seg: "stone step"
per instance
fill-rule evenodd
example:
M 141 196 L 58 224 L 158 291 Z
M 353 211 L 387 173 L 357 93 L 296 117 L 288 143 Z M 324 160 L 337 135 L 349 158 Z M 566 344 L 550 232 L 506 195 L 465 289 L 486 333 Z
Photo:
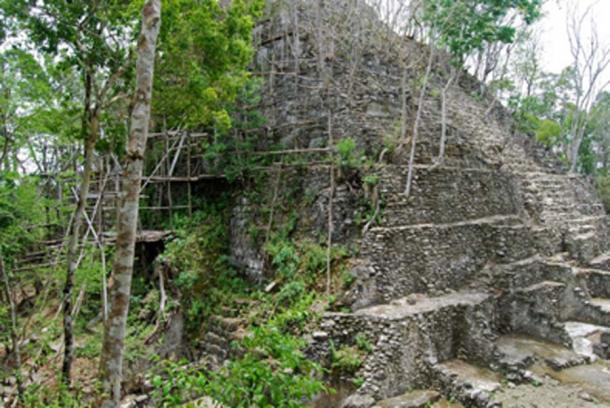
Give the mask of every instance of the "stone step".
M 531 184 L 534 183 L 542 183 L 547 182 L 554 185 L 556 188 L 558 183 L 569 183 L 576 179 L 577 181 L 581 177 L 569 174 L 547 172 L 538 170 L 538 171 L 525 172 L 524 177 L 524 181 Z
M 433 407 L 433 404 L 441 399 L 441 395 L 435 390 L 413 390 L 402 395 L 377 402 L 372 408 L 424 408 Z
M 228 354 L 228 350 L 218 346 L 218 345 L 211 343 L 204 343 L 203 348 L 207 354 L 211 355 L 215 357 L 220 360 L 223 360 L 227 358 Z
M 585 264 L 589 262 L 600 254 L 606 245 L 606 238 L 599 235 L 598 230 L 591 232 L 573 235 L 569 234 L 566 237 L 566 246 L 572 257 Z
M 502 388 L 502 379 L 501 375 L 488 369 L 470 364 L 462 360 L 456 359 L 437 364 L 433 368 L 434 374 L 440 388 L 444 394 L 456 399 L 469 407 L 485 407 L 487 408 L 500 405 L 491 404 L 492 394 Z
M 610 314 L 610 299 L 606 298 L 592 298 L 590 302 L 593 306 L 597 307 L 601 310 Z
M 589 358 L 560 345 L 547 341 L 528 336 L 517 334 L 500 336 L 496 342 L 498 357 L 498 363 L 502 369 L 511 373 L 519 375 L 521 381 L 527 375 L 527 371 L 536 363 L 543 363 L 556 370 L 560 370 L 577 365 L 588 363 Z
M 493 280 L 490 284 L 497 288 L 513 291 L 522 290 L 529 287 L 531 291 L 533 285 L 539 284 L 543 282 L 555 282 L 559 284 L 570 281 L 573 275 L 573 269 L 571 265 L 561 262 L 556 262 L 537 255 L 512 263 L 500 265 L 496 265 L 493 271 Z
M 566 221 L 566 224 L 576 227 L 577 226 L 593 226 L 605 223 L 608 219 L 608 215 L 602 214 L 604 215 L 599 215 L 587 216 L 579 218 L 572 218 Z
M 595 268 L 610 271 L 610 250 L 609 252 L 605 252 L 600 255 L 589 262 L 589 265 Z
M 370 230 L 371 233 L 380 234 L 388 232 L 408 230 L 419 229 L 428 229 L 432 228 L 441 229 L 447 229 L 466 226 L 489 225 L 499 224 L 501 226 L 511 226 L 522 227 L 520 216 L 513 214 L 506 215 L 500 214 L 480 218 L 461 221 L 450 223 L 429 223 L 419 224 L 403 225 L 388 227 L 375 227 Z
M 598 408 L 602 406 L 610 406 L 610 372 L 609 367 L 599 360 L 592 364 L 579 365 L 559 371 L 548 368 L 536 369 L 536 377 L 532 381 L 520 384 L 509 383 L 493 395 L 492 402 L 508 408 L 534 407 L 547 408 Z
M 594 298 L 610 298 L 610 271 L 588 268 L 575 268 L 575 276 L 579 285 L 587 289 L 587 293 Z
M 584 322 L 595 325 L 610 327 L 610 299 L 604 298 L 593 298 L 585 301 L 582 310 L 579 311 L 578 320 Z
M 553 281 L 542 281 L 523 288 L 519 288 L 515 291 L 518 293 L 522 293 L 528 295 L 533 295 L 539 292 L 544 292 L 548 291 L 555 292 L 559 289 L 563 289 L 566 287 L 565 283 Z
M 572 341 L 573 350 L 578 354 L 593 360 L 597 359 L 598 357 L 607 358 L 610 356 L 610 327 L 595 325 L 579 322 L 572 321 L 564 324 L 565 329 Z
M 526 333 L 534 337 L 561 344 L 568 341 L 561 321 L 564 311 L 564 301 L 570 293 L 566 284 L 562 282 L 550 281 L 543 281 L 523 288 L 519 288 L 507 294 L 500 299 L 498 305 L 498 310 L 501 320 L 509 332 Z
M 228 348 L 229 343 L 225 337 L 218 335 L 218 334 L 211 331 L 209 331 L 205 334 L 204 338 L 204 342 L 208 343 L 209 344 L 214 344 L 222 348 Z
M 390 320 L 402 320 L 406 318 L 464 306 L 475 306 L 483 303 L 490 298 L 490 294 L 475 292 L 458 292 L 438 297 L 431 297 L 420 294 L 415 294 L 396 300 L 389 304 L 368 307 L 354 312 L 355 316 L 366 316 Z
M 238 330 L 244 323 L 243 319 L 235 317 L 228 317 L 215 315 L 211 317 L 212 325 L 216 325 L 225 330 L 230 332 Z

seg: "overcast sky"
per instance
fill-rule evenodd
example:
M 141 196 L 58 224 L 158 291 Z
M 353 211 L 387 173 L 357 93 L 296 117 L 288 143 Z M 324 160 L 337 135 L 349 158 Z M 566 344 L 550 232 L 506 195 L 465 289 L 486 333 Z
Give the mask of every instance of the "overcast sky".
M 571 58 L 566 30 L 567 0 L 549 0 L 545 7 L 545 16 L 540 23 L 541 37 L 544 49 L 544 55 L 543 62 L 546 70 L 553 72 L 559 72 L 571 63 Z M 608 46 L 610 46 L 610 0 L 577 0 L 580 9 L 584 11 L 588 6 L 593 4 L 593 13 L 599 32 L 599 38 Z M 606 79 L 610 79 L 610 72 L 606 72 Z

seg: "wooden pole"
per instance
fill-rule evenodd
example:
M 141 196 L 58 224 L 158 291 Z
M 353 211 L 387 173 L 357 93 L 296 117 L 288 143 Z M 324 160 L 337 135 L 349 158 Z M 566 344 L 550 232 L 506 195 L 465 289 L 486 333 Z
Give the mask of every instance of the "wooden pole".
M 168 177 L 166 183 L 165 182 L 166 188 L 166 196 L 168 204 L 168 209 L 169 223 L 171 229 L 173 229 L 173 214 L 172 205 L 171 182 L 170 177 Z M 166 176 L 170 176 L 171 166 L 169 154 L 169 135 L 167 132 L 167 128 L 165 122 L 165 118 L 164 120 L 165 143 L 165 147 L 166 165 L 165 163 Z
M 329 200 L 328 205 L 328 221 L 327 252 L 326 256 L 327 258 L 327 272 L 326 292 L 329 296 L 331 292 L 331 269 L 332 243 L 333 221 L 333 203 L 335 183 L 334 155 L 331 153 L 331 163 L 329 172 L 330 174 Z M 332 129 L 332 113 L 329 108 L 328 117 L 328 142 L 330 148 L 334 145 Z
M 192 146 L 190 138 L 190 134 L 188 134 L 188 140 L 189 146 L 188 144 L 187 159 L 187 176 L 189 179 L 187 186 L 188 211 L 189 217 L 191 217 L 193 212 L 192 211 L 192 187 L 190 179 L 192 175 L 191 170 L 192 148 Z

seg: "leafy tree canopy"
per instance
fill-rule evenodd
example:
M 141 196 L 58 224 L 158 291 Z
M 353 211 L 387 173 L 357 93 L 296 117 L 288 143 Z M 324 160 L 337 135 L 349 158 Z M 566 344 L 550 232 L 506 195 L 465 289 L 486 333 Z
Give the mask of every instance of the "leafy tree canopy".
M 228 105 L 234 100 L 249 78 L 246 69 L 251 61 L 253 53 L 251 34 L 255 20 L 261 13 L 265 0 L 234 0 L 230 5 L 223 7 L 215 0 L 175 0 L 164 5 L 164 18 L 159 41 L 159 55 L 156 67 L 153 113 L 158 117 L 166 118 L 170 127 L 195 127 L 205 125 L 212 125 L 220 132 L 226 131 L 232 125 L 227 111 Z
M 513 19 L 507 17 L 514 12 L 524 20 L 526 24 L 530 24 L 540 16 L 541 0 L 424 0 L 424 19 L 433 32 L 437 37 L 439 44 L 447 47 L 457 63 L 463 62 L 464 58 L 472 52 L 483 48 L 486 43 L 500 42 L 507 43 L 513 43 L 516 31 Z

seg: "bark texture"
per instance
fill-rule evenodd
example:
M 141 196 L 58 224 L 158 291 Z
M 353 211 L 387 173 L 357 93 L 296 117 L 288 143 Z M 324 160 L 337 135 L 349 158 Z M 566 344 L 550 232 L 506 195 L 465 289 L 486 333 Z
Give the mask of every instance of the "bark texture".
M 121 396 L 121 383 L 123 375 L 123 353 L 132 277 L 139 205 L 139 195 L 150 114 L 156 44 L 161 22 L 161 0 L 149 0 L 144 5 L 142 15 L 142 26 L 137 46 L 136 83 L 134 106 L 131 116 L 131 127 L 127 150 L 126 164 L 124 168 L 122 200 L 119 211 L 115 257 L 113 267 L 113 278 L 110 289 L 110 312 L 105 325 L 100 372 L 106 398 L 103 407 L 118 407 Z
M 90 180 L 92 171 L 94 150 L 95 145 L 99 131 L 99 120 L 96 108 L 90 113 L 88 105 L 86 111 L 88 127 L 88 135 L 86 138 L 84 149 L 84 165 L 77 204 L 74 215 L 74 220 L 67 250 L 67 270 L 66 279 L 63 292 L 63 314 L 64 336 L 64 357 L 62 367 L 62 378 L 64 383 L 69 386 L 71 381 L 71 369 L 73 358 L 74 341 L 73 334 L 72 297 L 74 276 L 79 260 L 78 252 L 81 233 L 85 212 L 86 202 L 90 187 Z

